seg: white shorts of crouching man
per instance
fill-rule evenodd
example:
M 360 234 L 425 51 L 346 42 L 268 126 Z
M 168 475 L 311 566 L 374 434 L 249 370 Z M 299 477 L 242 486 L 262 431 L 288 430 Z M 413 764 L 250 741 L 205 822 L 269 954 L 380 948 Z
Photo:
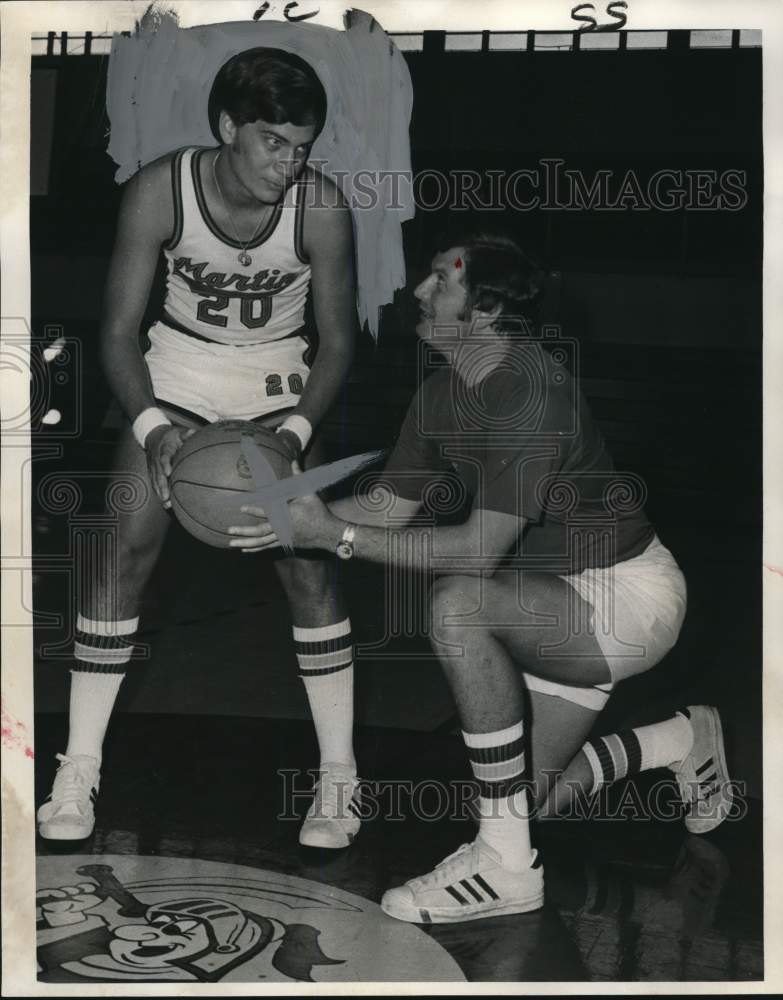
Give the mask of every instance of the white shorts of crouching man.
M 592 608 L 590 627 L 607 661 L 613 681 L 593 687 L 579 688 L 566 687 L 526 673 L 525 680 L 529 690 L 561 697 L 595 710 L 603 707 L 615 683 L 645 671 L 658 664 L 676 643 L 686 613 L 687 593 L 685 578 L 671 553 L 656 536 L 641 555 L 606 568 L 586 569 L 580 573 L 562 576 Z
M 659 662 L 676 643 L 686 611 L 687 596 L 685 579 L 672 554 L 656 536 L 640 555 L 604 569 L 587 569 L 580 573 L 563 577 L 592 608 L 591 626 L 615 682 L 645 671 Z
M 294 336 L 270 343 L 235 346 L 205 341 L 183 334 L 158 321 L 149 330 L 150 349 L 145 356 L 156 400 L 213 422 L 224 419 L 250 419 L 296 406 L 310 369 L 302 359 L 309 345 L 302 337 Z

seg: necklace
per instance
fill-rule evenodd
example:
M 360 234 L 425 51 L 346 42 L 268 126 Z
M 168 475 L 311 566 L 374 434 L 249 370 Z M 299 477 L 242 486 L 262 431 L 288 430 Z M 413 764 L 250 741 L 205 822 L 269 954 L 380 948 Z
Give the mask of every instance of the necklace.
M 216 171 L 216 163 L 222 153 L 221 149 L 212 161 L 212 170 L 214 183 L 222 202 L 224 210 L 230 222 L 234 232 L 237 243 L 242 247 L 237 259 L 239 263 L 244 267 L 250 267 L 252 264 L 252 258 L 247 251 L 248 245 L 254 241 L 261 227 L 263 217 L 266 213 L 266 207 L 264 207 L 262 214 L 256 227 L 250 238 L 243 244 L 239 236 L 235 222 L 231 213 L 229 210 L 221 188 L 218 181 Z

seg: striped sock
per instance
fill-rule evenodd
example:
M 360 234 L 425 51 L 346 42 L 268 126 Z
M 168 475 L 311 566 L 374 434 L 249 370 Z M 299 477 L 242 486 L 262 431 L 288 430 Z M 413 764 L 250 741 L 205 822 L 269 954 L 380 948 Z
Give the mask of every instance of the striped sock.
M 138 617 L 121 621 L 94 621 L 79 614 L 77 618 L 74 654 L 75 660 L 71 673 L 69 736 L 66 755 L 89 755 L 101 761 L 103 743 L 110 716 L 133 650 L 132 638 L 138 627 Z
M 693 733 L 689 720 L 678 712 L 673 718 L 659 723 L 589 740 L 582 748 L 593 774 L 592 794 L 605 785 L 630 775 L 655 768 L 667 766 L 683 759 L 690 751 L 693 741 Z
M 310 628 L 293 627 L 293 634 L 300 675 L 305 687 L 318 740 L 321 763 L 340 763 L 355 771 L 356 765 L 353 750 L 353 651 L 350 618 L 332 625 Z
M 519 873 L 529 867 L 532 856 L 529 832 L 529 812 L 527 792 L 523 785 L 525 764 L 522 721 L 510 727 L 491 733 L 462 733 L 466 746 L 474 775 L 479 785 L 480 837 L 498 852 L 504 868 Z

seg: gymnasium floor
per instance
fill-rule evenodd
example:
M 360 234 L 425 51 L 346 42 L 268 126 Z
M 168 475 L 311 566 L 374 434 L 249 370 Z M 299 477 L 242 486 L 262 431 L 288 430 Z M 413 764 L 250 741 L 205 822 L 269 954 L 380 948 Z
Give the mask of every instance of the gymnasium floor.
M 307 769 L 314 762 L 315 746 L 307 723 L 234 718 L 125 715 L 117 720 L 107 751 L 97 828 L 92 839 L 69 849 L 39 841 L 40 862 L 68 866 L 71 854 L 92 855 L 91 863 L 125 857 L 131 881 L 145 885 L 149 858 L 197 859 L 187 891 L 195 897 L 197 877 L 212 862 L 243 866 L 233 877 L 247 876 L 246 868 L 308 881 L 310 890 L 336 888 L 377 904 L 385 889 L 427 869 L 474 834 L 470 819 L 451 819 L 430 779 L 464 779 L 458 737 L 363 727 L 357 747 L 369 776 L 370 807 L 397 803 L 397 818 L 370 818 L 352 847 L 336 853 L 300 848 L 297 835 L 307 796 L 292 801 L 282 769 Z M 381 934 L 406 934 L 404 968 L 377 973 L 378 978 L 430 979 L 433 940 L 453 959 L 455 977 L 491 981 L 753 980 L 762 977 L 761 914 L 757 889 L 761 876 L 759 808 L 751 802 L 747 816 L 707 837 L 688 836 L 680 823 L 618 817 L 613 821 L 558 821 L 539 824 L 536 836 L 546 864 L 547 904 L 539 913 L 417 928 L 402 927 L 373 907 L 366 919 L 379 925 L 368 940 L 376 948 Z M 353 942 L 344 954 L 331 945 L 327 917 L 293 909 L 288 917 L 319 928 L 321 952 L 343 965 L 315 965 L 310 971 L 312 980 L 343 981 L 359 978 Z M 39 724 L 40 795 L 45 795 L 53 768 L 53 755 L 62 744 L 63 718 Z M 274 902 L 266 901 L 259 912 L 273 917 Z M 60 887 L 84 880 L 60 875 Z M 417 797 L 409 782 L 430 786 Z M 307 779 L 296 777 L 295 789 L 305 789 Z M 434 819 L 413 818 L 414 808 Z M 39 889 L 53 887 L 42 874 Z
M 72 924 L 52 925 L 44 907 L 39 941 L 42 977 L 55 981 L 419 981 L 748 981 L 763 976 L 760 684 L 755 554 L 741 539 L 727 540 L 721 555 L 726 572 L 718 577 L 703 559 L 704 538 L 665 536 L 687 572 L 690 613 L 677 648 L 658 669 L 620 686 L 599 723 L 604 732 L 661 718 L 679 705 L 708 700 L 722 708 L 733 776 L 744 783 L 743 815 L 706 837 L 688 837 L 680 820 L 650 819 L 647 808 L 658 773 L 614 787 L 601 808 L 610 819 L 565 819 L 537 824 L 535 836 L 546 866 L 547 903 L 542 912 L 448 925 L 407 926 L 384 916 L 377 905 L 385 889 L 425 871 L 475 834 L 453 790 L 468 774 L 448 692 L 420 637 L 389 633 L 384 574 L 352 564 L 344 580 L 360 651 L 357 663 L 357 755 L 371 817 L 350 849 L 335 853 L 302 850 L 297 841 L 300 819 L 308 805 L 306 771 L 317 762 L 315 742 L 290 646 L 287 609 L 268 567 L 262 561 L 202 547 L 174 530 L 146 597 L 140 641 L 150 643 L 149 661 L 133 665 L 107 743 L 96 831 L 90 840 L 65 848 L 38 840 L 40 890 L 84 884 L 84 869 L 110 873 L 115 890 L 104 899 L 88 898 Z M 242 925 L 251 952 L 197 952 L 191 940 L 180 942 L 183 957 L 160 960 L 162 944 L 141 945 L 133 970 L 109 957 L 110 934 L 135 935 L 155 902 L 176 908 L 186 896 L 204 906 L 234 905 L 214 934 Z M 48 654 L 36 662 L 36 732 L 37 802 L 47 794 L 66 731 L 67 660 Z M 37 609 L 47 612 L 67 607 L 63 578 L 43 572 L 36 581 Z M 65 639 L 65 627 L 38 630 L 36 648 Z M 69 544 L 54 521 L 46 549 Z M 671 785 L 660 801 L 673 802 Z M 733 623 L 717 632 L 714 622 Z

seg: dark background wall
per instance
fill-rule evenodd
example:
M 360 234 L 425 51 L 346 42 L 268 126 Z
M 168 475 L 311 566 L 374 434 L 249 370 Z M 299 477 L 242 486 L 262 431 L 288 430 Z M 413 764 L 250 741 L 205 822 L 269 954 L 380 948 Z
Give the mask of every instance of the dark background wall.
M 744 171 L 747 200 L 739 210 L 693 209 L 650 211 L 544 208 L 486 213 L 486 222 L 501 221 L 542 261 L 552 277 L 542 316 L 579 341 L 578 369 L 587 397 L 620 466 L 644 476 L 649 492 L 648 511 L 689 578 L 690 611 L 679 645 L 656 671 L 621 686 L 605 725 L 689 700 L 710 700 L 726 707 L 741 750 L 744 776 L 758 787 L 760 776 L 761 630 L 761 292 L 762 216 L 761 55 L 759 48 L 692 49 L 686 32 L 673 32 L 665 50 L 600 52 L 445 52 L 440 33 L 425 34 L 423 51 L 406 53 L 416 94 L 411 136 L 415 172 L 538 169 L 542 160 L 561 159 L 566 170 L 610 170 L 615 184 L 631 170 L 643 184 L 653 171 Z M 40 56 L 33 59 L 33 190 L 42 191 L 31 199 L 32 319 L 37 338 L 53 323 L 81 343 L 81 362 L 70 383 L 79 385 L 83 409 L 82 435 L 62 441 L 63 454 L 35 462 L 34 483 L 60 469 L 92 473 L 107 467 L 119 423 L 99 371 L 96 345 L 102 286 L 110 253 L 119 194 L 105 149 L 108 125 L 104 110 L 106 56 Z M 154 650 L 143 681 L 129 683 L 124 705 L 132 710 L 298 715 L 306 711 L 292 672 L 285 612 L 275 582 L 175 532 L 146 601 L 145 622 Z M 384 644 L 386 590 L 382 573 L 353 566 L 346 586 L 368 610 L 358 615 L 360 640 L 381 645 L 366 653 L 359 685 L 360 720 L 425 728 L 449 723 L 450 704 L 434 665 L 422 670 L 412 666 L 427 649 L 413 637 L 394 636 Z M 365 335 L 349 383 L 328 422 L 335 451 L 390 444 L 418 380 L 411 296 L 402 292 L 384 314 L 378 346 Z M 77 512 L 35 505 L 39 570 L 36 578 L 38 705 L 45 711 L 64 707 L 66 662 L 57 646 L 69 615 L 67 574 L 46 571 L 46 562 L 68 554 Z M 445 209 L 418 212 L 403 234 L 411 287 L 425 271 L 434 237 L 456 214 Z M 283 661 L 285 670 L 261 691 L 254 672 L 257 655 L 238 629 L 227 636 L 213 618 L 263 620 L 267 656 Z M 213 643 L 216 670 L 187 662 L 171 667 L 175 648 Z M 35 447 L 58 441 L 57 428 L 41 429 Z M 43 627 L 45 614 L 64 615 L 59 626 Z M 86 485 L 83 514 L 93 500 Z

